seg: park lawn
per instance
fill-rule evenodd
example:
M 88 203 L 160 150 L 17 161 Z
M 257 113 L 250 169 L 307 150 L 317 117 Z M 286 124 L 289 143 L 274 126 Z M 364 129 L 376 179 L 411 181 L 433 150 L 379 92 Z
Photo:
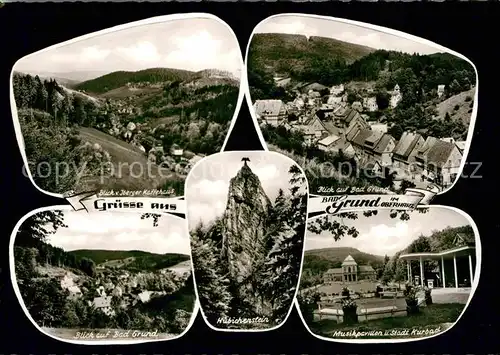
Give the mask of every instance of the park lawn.
M 339 324 L 334 320 L 322 320 L 310 324 L 311 331 L 316 334 L 327 337 L 333 337 L 336 331 L 348 332 L 352 331 L 361 332 L 371 332 L 376 331 L 383 334 L 360 336 L 341 336 L 346 339 L 358 338 L 403 338 L 426 337 L 418 331 L 440 328 L 440 332 L 444 331 L 450 327 L 450 323 L 454 324 L 464 309 L 465 305 L 457 303 L 451 303 L 449 304 L 432 304 L 422 309 L 419 315 L 400 317 L 396 317 L 373 320 L 352 325 Z M 407 330 L 410 334 L 402 334 Z M 390 330 L 391 334 L 385 335 Z

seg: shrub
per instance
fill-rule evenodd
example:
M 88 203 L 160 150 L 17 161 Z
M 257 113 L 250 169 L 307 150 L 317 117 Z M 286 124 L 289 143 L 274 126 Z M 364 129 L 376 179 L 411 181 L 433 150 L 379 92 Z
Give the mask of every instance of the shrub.
M 455 111 L 459 110 L 460 106 L 459 105 L 455 105 L 454 108 Z
M 410 315 L 418 314 L 420 311 L 418 303 L 418 300 L 416 296 L 417 291 L 415 287 L 410 285 L 407 285 L 406 289 L 404 291 L 404 295 L 407 307 L 406 306 L 407 312 L 407 314 Z
M 468 96 L 465 98 L 465 102 L 468 102 L 472 101 L 472 97 L 470 96 Z
M 314 311 L 318 308 L 318 304 L 320 300 L 320 294 L 315 290 L 307 291 L 303 293 L 299 293 L 297 297 L 301 312 L 303 316 L 305 321 L 309 324 L 313 321 Z
M 341 294 L 342 296 L 346 296 L 348 297 L 350 296 L 350 292 L 348 288 L 346 287 L 345 286 L 342 290 Z
M 357 311 L 357 307 L 358 307 L 355 301 L 350 297 L 345 297 L 341 302 L 344 319 L 344 323 L 349 324 L 357 323 L 358 322 Z
M 433 290 L 425 286 L 424 290 L 425 294 L 425 299 L 426 305 L 431 305 L 433 303 L 432 298 L 431 291 Z

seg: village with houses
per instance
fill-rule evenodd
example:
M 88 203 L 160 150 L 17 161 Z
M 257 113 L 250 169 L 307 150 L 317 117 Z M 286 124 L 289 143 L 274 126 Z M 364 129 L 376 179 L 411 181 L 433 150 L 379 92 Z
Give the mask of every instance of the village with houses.
M 109 317 L 115 317 L 120 310 L 127 310 L 141 304 L 146 304 L 156 297 L 175 293 L 185 285 L 191 274 L 190 261 L 180 263 L 171 268 L 160 269 L 156 272 L 132 272 L 118 268 L 111 268 L 101 265 L 96 267 L 96 275 L 92 280 L 62 268 L 38 267 L 39 273 L 48 277 L 56 279 L 59 283 L 61 291 L 66 292 L 69 300 L 85 300 L 87 305 Z
M 254 109 L 258 122 L 264 130 L 266 126 L 277 127 L 301 134 L 304 147 L 313 148 L 334 155 L 341 155 L 355 160 L 358 169 L 364 171 L 370 177 L 384 178 L 392 173 L 395 181 L 406 180 L 418 187 L 425 188 L 430 186 L 445 189 L 453 184 L 459 174 L 462 161 L 466 147 L 466 140 L 453 137 L 435 137 L 425 134 L 425 130 L 408 130 L 401 132 L 401 136 L 397 138 L 391 134 L 391 129 L 397 124 L 388 122 L 384 115 L 380 114 L 376 96 L 373 90 L 365 90 L 362 95 L 358 92 L 356 101 L 349 102 L 349 93 L 346 85 L 342 84 L 329 87 L 317 83 L 295 86 L 292 90 L 295 100 L 286 102 L 280 99 L 262 99 L 254 101 Z M 397 83 L 392 90 L 387 92 L 388 106 L 385 111 L 396 110 L 404 95 L 400 87 Z M 440 101 L 445 91 L 445 85 L 439 85 L 436 89 L 436 99 Z M 287 79 L 278 76 L 274 78 L 276 85 L 286 85 Z
M 183 182 L 190 169 L 205 156 L 220 150 L 229 127 L 237 99 L 239 83 L 230 73 L 216 70 L 178 73 L 171 69 L 161 68 L 132 72 L 117 72 L 66 87 L 55 79 L 20 73 L 14 74 L 14 87 L 18 116 L 23 134 L 28 158 L 40 153 L 40 147 L 35 149 L 32 142 L 42 136 L 52 137 L 43 146 L 48 151 L 44 154 L 50 156 L 54 150 L 49 148 L 54 141 L 53 136 L 61 133 L 66 139 L 58 144 L 62 151 L 72 152 L 76 156 L 75 167 L 82 165 L 81 178 L 58 186 L 49 178 L 33 177 L 40 187 L 52 192 L 92 190 L 141 190 L 148 189 L 173 190 L 175 195 L 183 195 Z M 31 90 L 44 99 L 26 98 L 25 90 Z M 72 166 L 70 157 L 60 158 Z M 119 80 L 109 81 L 109 77 L 115 75 Z M 105 170 L 108 176 L 99 176 Z
M 110 122 L 111 128 L 108 129 L 110 135 L 121 139 L 137 148 L 145 154 L 149 162 L 158 166 L 162 169 L 178 174 L 180 176 L 185 176 L 195 164 L 205 156 L 205 154 L 193 152 L 180 146 L 182 143 L 163 144 L 163 140 L 166 136 L 165 131 L 169 130 L 166 124 L 161 124 L 153 127 L 147 122 L 140 123 L 140 122 L 135 123 L 131 121 L 125 124 L 120 122 L 118 119 Z M 128 107 L 117 110 L 121 115 L 125 114 L 129 115 L 133 114 L 133 107 Z M 98 150 L 103 148 L 97 143 L 93 144 L 94 149 Z M 97 128 L 106 129 L 105 125 Z
M 248 57 L 248 79 L 254 115 L 269 149 L 286 155 L 298 162 L 306 172 L 312 192 L 318 192 L 321 188 L 374 188 L 396 192 L 412 187 L 442 191 L 452 186 L 460 174 L 468 147 L 469 128 L 473 120 L 476 97 L 476 72 L 471 63 L 444 50 L 403 37 L 395 37 L 384 32 L 333 20 L 315 19 L 300 15 L 271 20 L 258 26 L 249 46 Z M 290 21 L 307 25 L 316 34 L 280 32 L 273 30 Z M 343 35 L 360 32 L 357 41 L 345 40 Z M 373 36 L 382 42 L 367 40 Z
M 37 239 L 28 233 L 24 240 L 20 238 L 15 247 L 15 262 L 16 282 L 22 302 L 30 316 L 43 331 L 60 338 L 73 339 L 78 332 L 96 332 L 118 331 L 124 333 L 128 331 L 151 332 L 159 339 L 171 338 L 183 332 L 190 322 L 196 299 L 189 255 L 172 252 L 163 254 L 137 250 L 81 249 L 69 251 Z M 44 217 L 34 216 L 34 225 L 45 224 Z M 45 212 L 57 220 L 62 220 L 58 212 Z M 134 338 L 130 333 L 123 338 Z

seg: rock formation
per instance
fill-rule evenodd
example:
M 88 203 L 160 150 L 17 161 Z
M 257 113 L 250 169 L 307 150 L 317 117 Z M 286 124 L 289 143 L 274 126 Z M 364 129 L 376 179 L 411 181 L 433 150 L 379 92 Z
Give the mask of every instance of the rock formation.
M 236 175 L 230 181 L 227 205 L 222 221 L 223 230 L 222 251 L 222 259 L 227 262 L 230 278 L 239 284 L 248 280 L 267 256 L 266 243 L 266 222 L 268 210 L 271 203 L 263 188 L 259 179 L 252 171 L 245 161 L 243 166 Z

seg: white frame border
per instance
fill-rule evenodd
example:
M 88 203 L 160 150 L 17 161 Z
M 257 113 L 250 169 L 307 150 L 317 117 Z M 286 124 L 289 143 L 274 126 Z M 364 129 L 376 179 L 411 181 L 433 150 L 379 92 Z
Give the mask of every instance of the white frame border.
M 463 174 L 463 170 L 466 164 L 474 132 L 478 109 L 479 78 L 477 69 L 473 62 L 461 54 L 431 41 L 397 30 L 358 21 L 334 17 L 315 15 L 300 13 L 283 13 L 268 17 L 261 21 L 254 27 L 247 45 L 245 57 L 245 78 L 246 90 L 245 95 L 250 112 L 261 143 L 267 152 L 267 144 L 264 139 L 258 123 L 251 98 L 248 80 L 248 56 L 251 43 L 256 31 L 260 25 L 272 19 L 290 16 L 291 17 L 301 17 L 320 20 L 336 21 L 342 23 L 361 27 L 403 38 L 426 45 L 430 46 L 455 56 L 469 63 L 474 69 L 476 77 L 474 100 L 473 110 L 471 114 L 466 141 L 466 146 L 462 155 L 459 173 L 451 186 L 437 193 L 438 196 L 445 193 L 453 188 Z
M 309 184 L 304 171 L 297 162 L 286 156 L 276 152 L 264 150 L 254 150 L 252 151 L 230 151 L 213 154 L 197 162 L 190 171 L 186 179 L 186 185 L 187 187 L 191 172 L 195 171 L 196 167 L 201 163 L 207 163 L 208 160 L 218 156 L 221 157 L 228 154 L 245 154 L 246 152 L 253 153 L 259 152 L 268 156 L 273 155 L 281 159 L 288 160 L 293 165 L 295 165 L 299 168 L 305 179 L 307 200 L 306 204 L 305 228 L 299 274 L 298 277 L 297 284 L 294 296 L 287 314 L 282 322 L 275 326 L 267 329 L 230 329 L 218 328 L 208 322 L 201 305 L 199 299 L 195 273 L 195 267 L 192 255 L 192 247 L 191 250 L 191 262 L 196 295 L 198 302 L 200 313 L 206 325 L 211 329 L 218 332 L 239 333 L 261 333 L 276 330 L 285 324 L 294 308 L 300 285 L 300 281 L 302 274 L 305 251 L 305 246 L 307 234 L 307 225 L 308 221 L 307 214 L 307 206 L 309 202 Z M 187 198 L 185 196 L 186 204 L 186 211 L 185 218 L 188 225 L 189 236 L 190 234 L 188 212 L 189 211 Z
M 51 338 L 61 342 L 87 346 L 98 345 L 128 345 L 168 341 L 178 339 L 184 336 L 190 330 L 194 323 L 198 314 L 200 308 L 193 274 L 193 285 L 195 292 L 194 294 L 195 298 L 191 317 L 188 325 L 181 333 L 171 338 L 163 339 L 120 340 L 79 340 L 67 339 L 50 334 L 43 330 L 32 317 L 25 305 L 24 300 L 20 292 L 15 271 L 15 261 L 14 254 L 15 240 L 19 229 L 26 220 L 37 213 L 51 211 L 73 211 L 76 213 L 88 213 L 85 211 L 76 211 L 69 205 L 54 205 L 56 206 L 43 207 L 33 210 L 22 217 L 16 224 L 10 237 L 9 248 L 9 258 L 10 278 L 13 290 L 21 308 L 25 315 L 28 319 L 40 333 Z M 167 216 L 171 218 L 177 218 L 183 220 L 183 218 L 174 215 L 166 214 L 162 214 L 161 217 Z M 193 272 L 191 249 L 191 244 L 189 244 L 191 267 L 191 272 Z M 123 213 L 133 213 L 137 215 L 143 214 L 136 212 L 129 211 Z
M 304 326 L 311 335 L 320 340 L 337 343 L 362 344 L 375 344 L 398 343 L 404 343 L 420 341 L 443 335 L 457 325 L 469 306 L 473 298 L 480 281 L 482 258 L 482 247 L 478 228 L 471 216 L 465 212 L 457 208 L 443 205 L 430 205 L 423 207 L 418 207 L 422 209 L 431 208 L 439 208 L 451 210 L 464 217 L 468 222 L 474 231 L 476 247 L 476 255 L 475 276 L 469 297 L 461 313 L 455 322 L 448 328 L 436 334 L 420 338 L 393 338 L 381 339 L 377 338 L 361 339 L 353 339 L 331 338 L 318 335 L 312 332 L 303 317 L 297 297 L 294 301 L 296 309 Z

